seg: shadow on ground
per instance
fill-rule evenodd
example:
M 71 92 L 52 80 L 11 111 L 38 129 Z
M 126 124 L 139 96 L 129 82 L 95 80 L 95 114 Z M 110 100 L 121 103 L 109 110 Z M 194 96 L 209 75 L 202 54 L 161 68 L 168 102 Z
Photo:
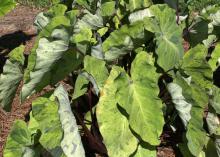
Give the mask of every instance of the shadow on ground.
M 2 73 L 3 69 L 3 67 L 5 63 L 7 56 L 8 53 L 15 48 L 21 45 L 22 44 L 24 45 L 34 37 L 37 35 L 33 34 L 35 35 L 28 35 L 26 34 L 22 31 L 18 31 L 10 34 L 8 34 L 1 36 L 0 37 L 0 73 Z
M 6 51 L 6 50 L 10 51 L 19 46 L 22 44 L 24 44 L 25 45 L 27 41 L 31 40 L 35 35 L 36 37 L 35 33 L 34 35 L 28 35 L 26 34 L 22 31 L 19 31 L 9 34 L 4 35 L 0 37 L 0 52 L 2 51 Z

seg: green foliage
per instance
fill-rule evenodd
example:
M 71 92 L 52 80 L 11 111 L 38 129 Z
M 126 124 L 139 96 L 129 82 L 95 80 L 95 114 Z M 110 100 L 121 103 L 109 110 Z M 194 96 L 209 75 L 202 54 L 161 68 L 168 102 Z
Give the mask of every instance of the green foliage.
M 159 137 L 161 135 L 164 123 L 162 108 L 162 101 L 158 98 L 159 90 L 157 85 L 157 81 L 159 77 L 159 73 L 156 73 L 156 68 L 152 65 L 154 65 L 154 61 L 151 56 L 144 52 L 140 52 L 136 57 L 132 63 L 131 68 L 131 79 L 123 70 L 121 74 L 115 81 L 117 88 L 116 98 L 119 104 L 122 108 L 124 108 L 129 115 L 129 122 L 130 126 L 142 139 L 152 145 L 156 145 L 160 144 Z
M 209 63 L 213 71 L 215 71 L 218 67 L 220 63 L 220 44 L 217 44 L 214 51 L 213 52 L 210 61 L 209 59 Z
M 114 80 L 119 76 L 122 71 L 124 70 L 118 67 L 113 67 L 109 76 L 102 90 L 101 89 L 101 94 L 99 102 L 97 106 L 97 116 L 99 124 L 100 130 L 104 139 L 104 141 L 108 150 L 109 156 L 120 156 L 125 157 L 131 155 L 136 149 L 138 141 L 132 133 L 130 129 L 129 128 L 129 124 L 127 118 L 120 111 L 118 106 L 117 105 L 117 101 L 115 97 L 117 89 L 116 84 L 115 86 Z M 114 142 L 117 141 L 119 142 Z
M 4 153 L 6 157 L 17 156 L 26 153 L 30 156 L 38 156 L 46 150 L 51 156 L 58 157 L 70 156 L 84 157 L 88 150 L 94 150 L 94 153 L 112 157 L 156 157 L 159 144 L 166 145 L 163 138 L 165 134 L 179 135 L 180 139 L 175 140 L 175 144 L 184 157 L 196 157 L 201 156 L 206 157 L 219 155 L 220 145 L 220 122 L 218 117 L 220 112 L 219 88 L 216 83 L 220 59 L 219 51 L 220 22 L 219 18 L 220 8 L 218 4 L 206 6 L 211 1 L 191 1 L 187 0 L 171 1 L 165 1 L 160 4 L 150 0 L 105 0 L 101 1 L 89 0 L 74 0 L 64 1 L 54 0 L 54 5 L 47 12 L 41 13 L 37 16 L 35 22 L 39 35 L 28 59 L 27 68 L 24 64 L 23 46 L 10 53 L 0 78 L 0 104 L 4 109 L 9 110 L 19 83 L 23 80 L 24 84 L 20 93 L 22 102 L 32 95 L 43 90 L 48 85 L 55 89 L 54 94 L 46 93 L 44 97 L 37 98 L 32 104 L 32 110 L 30 114 L 30 120 L 27 125 L 22 121 L 16 121 L 8 138 Z M 184 54 L 183 39 L 190 45 Z M 84 150 L 80 136 L 84 136 L 87 142 Z M 62 85 L 64 81 L 68 85 L 56 87 L 58 83 Z M 15 146 L 17 151 L 11 151 Z M 71 96 L 73 101 L 68 101 Z M 76 125 L 80 125 L 80 131 Z M 102 137 L 98 136 L 100 131 Z M 196 8 L 197 3 L 201 4 Z
M 190 9 L 195 11 L 199 11 L 204 8 L 211 5 L 220 4 L 220 2 L 217 0 L 188 0 L 188 4 Z
M 4 150 L 4 156 L 7 157 L 15 157 L 13 156 L 21 157 L 25 156 L 36 157 L 40 155 L 37 153 L 37 147 L 35 151 L 30 147 L 34 145 L 34 144 L 31 137 L 31 132 L 28 130 L 27 125 L 24 121 L 18 120 L 14 122 L 14 123 L 10 133 L 7 139 L 7 143 Z
M 14 0 L 0 0 L 0 17 L 5 15 L 6 14 L 15 7 L 16 4 Z
M 4 156 L 8 157 L 12 157 L 16 156 L 21 157 L 28 155 L 35 157 L 39 157 L 41 152 L 48 151 L 52 156 L 59 157 L 72 156 L 70 155 L 84 157 L 85 155 L 84 149 L 82 146 L 81 138 L 80 138 L 75 118 L 71 111 L 70 104 L 67 93 L 61 84 L 49 98 L 45 97 L 40 97 L 32 103 L 32 111 L 29 124 L 27 125 L 24 121 L 16 120 L 7 139 L 7 143 L 4 152 Z

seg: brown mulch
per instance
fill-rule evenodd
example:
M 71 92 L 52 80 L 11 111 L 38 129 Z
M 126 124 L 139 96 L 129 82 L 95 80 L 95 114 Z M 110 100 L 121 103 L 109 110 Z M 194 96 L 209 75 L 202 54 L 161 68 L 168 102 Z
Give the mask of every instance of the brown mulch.
M 157 157 L 176 157 L 175 153 L 172 147 L 160 147 L 156 150 L 158 150 L 157 155 Z

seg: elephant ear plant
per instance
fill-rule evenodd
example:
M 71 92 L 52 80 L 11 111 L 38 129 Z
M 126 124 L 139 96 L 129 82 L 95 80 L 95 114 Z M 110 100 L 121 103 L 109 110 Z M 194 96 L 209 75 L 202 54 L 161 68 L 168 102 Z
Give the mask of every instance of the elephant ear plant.
M 47 86 L 53 87 L 54 91 L 44 94 L 32 102 L 32 109 L 30 113 L 28 122 L 17 120 L 12 127 L 4 149 L 4 157 L 39 157 L 46 152 L 52 157 L 78 157 L 91 156 L 95 154 L 112 157 L 156 157 L 158 148 L 170 145 L 165 136 L 169 134 L 173 139 L 171 146 L 175 149 L 179 156 L 190 157 L 220 157 L 220 123 L 219 119 L 220 109 L 219 69 L 220 57 L 219 31 L 220 21 L 219 17 L 220 7 L 217 3 L 210 6 L 203 6 L 202 10 L 193 12 L 192 1 L 182 0 L 158 2 L 151 0 L 73 0 L 75 1 L 54 1 L 54 5 L 47 11 L 39 14 L 34 23 L 38 31 L 36 42 L 28 58 L 27 65 L 24 67 L 23 46 L 16 49 L 10 54 L 0 78 L 0 105 L 9 112 L 12 100 L 21 81 L 23 85 L 20 92 L 20 98 L 21 104 L 30 96 L 42 91 Z M 183 42 L 188 43 L 189 47 L 184 52 Z M 72 85 L 66 89 L 66 84 Z

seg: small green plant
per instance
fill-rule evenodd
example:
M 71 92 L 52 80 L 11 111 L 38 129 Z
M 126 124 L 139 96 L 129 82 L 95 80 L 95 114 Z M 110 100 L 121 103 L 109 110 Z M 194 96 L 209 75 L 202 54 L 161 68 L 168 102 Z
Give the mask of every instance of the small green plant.
M 113 157 L 157 157 L 157 147 L 161 145 L 164 133 L 168 132 L 175 135 L 179 135 L 180 139 L 175 141 L 175 148 L 179 150 L 184 157 L 220 157 L 220 123 L 219 119 L 220 111 L 220 90 L 218 81 L 220 56 L 219 30 L 220 24 L 220 7 L 214 4 L 208 7 L 204 6 L 203 10 L 192 17 L 190 6 L 180 1 L 168 1 L 158 4 L 150 0 L 106 0 L 102 1 L 90 0 L 60 1 L 51 7 L 47 12 L 41 13 L 36 17 L 35 24 L 39 33 L 34 47 L 29 55 L 27 68 L 24 64 L 23 47 L 19 47 L 10 53 L 0 78 L 0 104 L 5 110 L 10 111 L 12 100 L 22 80 L 23 84 L 20 94 L 21 103 L 35 93 L 40 92 L 48 85 L 52 86 L 54 91 L 46 93 L 32 102 L 32 108 L 28 125 L 23 121 L 15 121 L 7 140 L 4 151 L 4 157 L 40 156 L 41 152 L 46 152 L 55 157 L 84 157 L 90 153 Z M 64 79 L 72 86 L 72 90 L 65 89 L 62 84 Z M 184 39 L 191 46 L 184 51 L 183 45 Z M 84 137 L 88 143 L 82 143 L 80 135 Z

